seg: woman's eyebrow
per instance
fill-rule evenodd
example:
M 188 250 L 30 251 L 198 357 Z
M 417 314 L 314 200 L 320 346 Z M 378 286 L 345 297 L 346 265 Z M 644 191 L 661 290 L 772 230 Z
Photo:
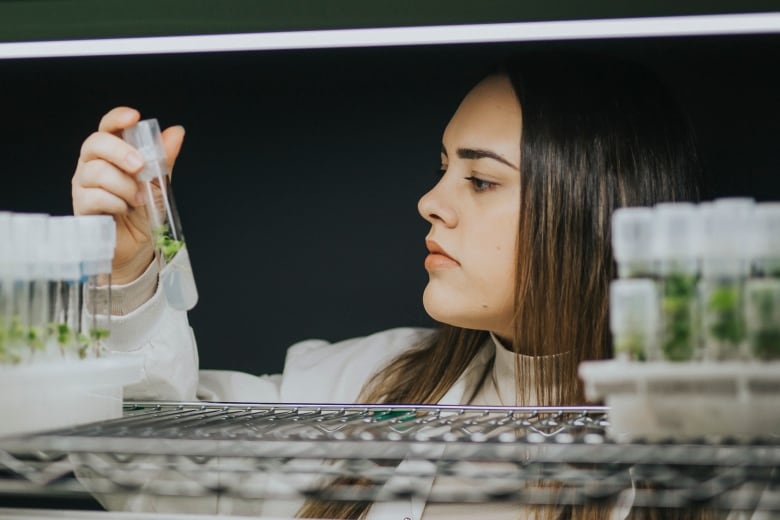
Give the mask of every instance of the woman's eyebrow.
M 464 159 L 478 159 L 489 158 L 497 161 L 519 171 L 519 167 L 513 164 L 498 154 L 490 150 L 470 148 L 459 148 L 456 153 L 459 158 Z M 442 144 L 441 152 L 446 158 L 448 156 L 446 149 Z
M 458 157 L 462 159 L 476 159 L 489 158 L 495 160 L 513 168 L 514 169 L 519 171 L 519 167 L 513 164 L 501 156 L 494 152 L 489 150 L 468 148 L 458 148 L 457 153 Z

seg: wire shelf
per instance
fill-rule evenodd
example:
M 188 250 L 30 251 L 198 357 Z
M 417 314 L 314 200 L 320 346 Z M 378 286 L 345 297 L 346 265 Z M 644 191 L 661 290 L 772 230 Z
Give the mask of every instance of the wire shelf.
M 780 512 L 780 438 L 740 442 L 723 439 L 704 439 L 689 443 L 615 443 L 604 434 L 609 420 L 606 407 L 533 408 L 507 407 L 195 403 L 127 403 L 123 418 L 53 432 L 0 439 L 0 495 L 71 496 L 90 492 L 97 495 L 144 494 L 165 497 L 222 497 L 245 501 L 313 497 L 331 500 L 385 501 L 418 496 L 430 502 L 463 503 L 510 501 L 527 504 L 577 504 L 614 501 L 623 493 L 631 489 L 634 507 L 691 508 Z M 439 486 L 425 485 L 435 478 Z

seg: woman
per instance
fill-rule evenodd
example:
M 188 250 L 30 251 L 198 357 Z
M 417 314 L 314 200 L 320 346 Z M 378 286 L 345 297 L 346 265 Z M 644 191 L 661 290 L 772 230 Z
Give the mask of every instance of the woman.
M 529 404 L 553 405 L 580 404 L 585 400 L 575 371 L 582 360 L 610 357 L 607 291 L 614 272 L 610 244 L 610 215 L 615 208 L 698 198 L 698 163 L 686 121 L 658 81 L 644 69 L 632 65 L 573 56 L 547 55 L 517 59 L 483 80 L 468 93 L 442 135 L 442 175 L 435 187 L 421 198 L 417 209 L 431 227 L 425 241 L 430 253 L 424 263 L 430 277 L 423 296 L 426 311 L 443 326 L 437 331 L 396 329 L 331 345 L 321 342 L 303 342 L 289 349 L 283 376 L 258 377 L 232 372 L 201 371 L 198 380 L 196 348 L 184 314 L 167 308 L 156 285 L 157 267 L 134 174 L 141 168 L 140 156 L 117 135 L 140 118 L 136 110 L 117 108 L 105 115 L 97 132 L 85 140 L 73 181 L 74 213 L 113 213 L 117 222 L 118 243 L 114 263 L 115 288 L 112 349 L 134 351 L 146 356 L 147 380 L 132 391 L 135 398 L 202 399 L 303 402 L 377 402 L 506 405 Z M 366 512 L 367 506 L 308 503 L 301 513 L 307 516 L 356 516 Z M 163 135 L 171 164 L 177 157 L 184 135 L 181 127 L 171 127 Z M 425 517 L 448 516 L 447 507 L 427 507 Z M 419 518 L 423 511 L 418 508 L 399 515 Z M 511 512 L 496 507 L 496 518 Z

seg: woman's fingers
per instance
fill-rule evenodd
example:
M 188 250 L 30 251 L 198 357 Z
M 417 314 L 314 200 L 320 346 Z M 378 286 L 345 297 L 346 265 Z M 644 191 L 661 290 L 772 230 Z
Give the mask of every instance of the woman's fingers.
M 110 162 L 128 173 L 135 173 L 141 169 L 143 165 L 143 158 L 139 152 L 133 147 L 120 138 L 109 133 L 99 131 L 93 133 L 83 142 L 79 159 L 79 162 L 85 164 L 93 160 L 102 160 Z
M 77 195 L 74 194 L 73 202 L 74 206 L 74 214 L 78 215 L 101 214 L 120 215 L 126 213 L 129 207 L 125 200 L 101 188 L 85 188 L 81 187 Z
M 166 129 L 161 134 L 167 158 L 168 165 L 172 172 L 172 170 L 180 151 L 183 143 L 185 132 L 184 128 L 181 126 L 174 126 Z
M 143 157 L 136 149 L 116 135 L 102 129 L 103 127 L 116 129 L 120 127 L 116 117 L 108 117 L 115 111 L 111 111 L 101 122 L 101 129 L 88 137 L 83 143 L 79 160 L 84 163 L 97 159 L 103 159 L 115 165 L 128 173 L 136 173 L 143 167 Z M 182 147 L 185 132 L 183 126 L 172 126 L 162 132 L 162 138 L 166 153 L 168 166 L 172 169 Z M 135 124 L 137 117 L 124 118 L 125 122 L 131 121 Z
M 99 131 L 117 134 L 128 127 L 132 126 L 140 120 L 140 112 L 129 107 L 120 106 L 112 109 L 101 118 L 98 129 Z
M 136 180 L 122 171 L 112 164 L 102 159 L 94 159 L 81 165 L 76 174 L 74 181 L 78 186 L 85 188 L 100 188 L 124 200 L 127 205 L 135 207 L 143 204 L 143 199 L 139 193 L 139 186 Z

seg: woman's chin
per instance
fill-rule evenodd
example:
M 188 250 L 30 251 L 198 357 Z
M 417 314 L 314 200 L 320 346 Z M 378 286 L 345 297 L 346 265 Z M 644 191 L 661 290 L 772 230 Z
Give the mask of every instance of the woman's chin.
M 468 328 L 464 321 L 463 311 L 457 304 L 457 299 L 452 297 L 452 295 L 448 295 L 434 284 L 429 283 L 426 287 L 423 294 L 423 305 L 426 312 L 431 318 L 438 322 L 458 327 Z

